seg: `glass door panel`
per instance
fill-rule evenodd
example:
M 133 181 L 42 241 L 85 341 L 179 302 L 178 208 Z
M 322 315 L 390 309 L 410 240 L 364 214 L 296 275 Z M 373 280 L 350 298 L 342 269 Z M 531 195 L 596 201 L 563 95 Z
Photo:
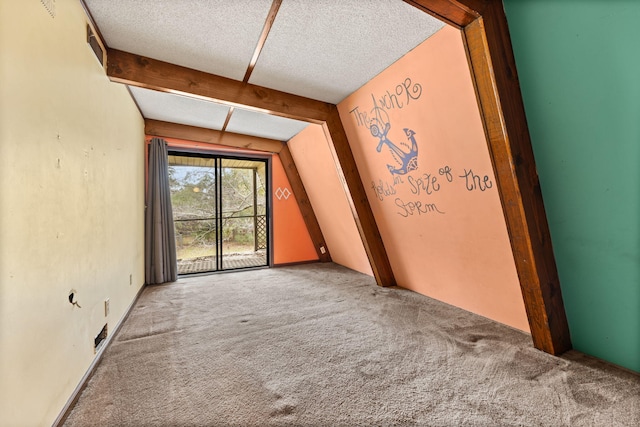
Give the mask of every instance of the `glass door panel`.
M 225 158 L 222 158 L 220 171 L 222 240 L 221 247 L 222 269 L 230 269 L 268 265 L 266 235 L 267 237 L 266 204 L 267 200 L 266 183 L 266 162 Z
M 269 258 L 267 193 L 267 161 L 213 156 L 206 157 L 171 152 L 169 156 L 169 174 L 176 240 L 178 264 L 178 274 L 189 274 L 252 267 L 267 266 Z
M 184 274 L 214 271 L 218 270 L 218 250 L 217 183 L 215 159 L 169 155 L 169 176 L 176 240 L 176 245 L 178 264 L 178 274 Z

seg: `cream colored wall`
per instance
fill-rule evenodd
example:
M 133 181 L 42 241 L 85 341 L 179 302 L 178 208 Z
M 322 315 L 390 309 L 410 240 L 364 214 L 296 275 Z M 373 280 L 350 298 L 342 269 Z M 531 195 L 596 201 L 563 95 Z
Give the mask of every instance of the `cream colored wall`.
M 50 15 L 39 0 L 0 0 L 0 425 L 21 426 L 51 425 L 94 359 L 93 340 L 106 321 L 112 331 L 143 284 L 144 135 L 142 118 L 124 87 L 110 82 L 85 41 L 86 18 L 79 1 L 59 0 L 55 2 L 55 16 Z M 76 289 L 79 308 L 68 303 L 68 291 Z M 105 317 L 103 301 L 110 298 L 110 314 Z

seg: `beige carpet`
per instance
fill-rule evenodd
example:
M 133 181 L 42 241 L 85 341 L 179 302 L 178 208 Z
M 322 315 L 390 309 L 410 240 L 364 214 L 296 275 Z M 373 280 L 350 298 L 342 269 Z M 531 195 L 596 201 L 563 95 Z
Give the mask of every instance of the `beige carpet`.
M 66 422 L 67 426 L 518 426 L 640 426 L 640 377 L 571 351 L 560 359 L 532 349 L 529 335 L 409 291 L 396 288 L 377 288 L 372 278 L 333 264 L 314 264 L 301 266 L 238 272 L 182 279 L 177 283 L 146 288 Z

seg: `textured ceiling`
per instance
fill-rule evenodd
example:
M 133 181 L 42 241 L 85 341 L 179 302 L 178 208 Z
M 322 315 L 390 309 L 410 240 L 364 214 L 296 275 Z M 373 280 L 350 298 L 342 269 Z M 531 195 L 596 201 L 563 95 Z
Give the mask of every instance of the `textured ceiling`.
M 252 56 L 271 5 L 271 0 L 84 0 L 97 24 L 105 42 L 109 47 L 192 68 L 237 80 L 242 80 Z
M 222 129 L 230 107 L 220 104 L 189 97 L 130 86 L 132 94 L 145 118 L 217 130 Z M 229 132 L 237 133 L 265 138 L 287 141 L 306 127 L 308 123 L 252 111 L 235 108 L 226 129 Z
M 441 22 L 399 0 L 283 0 L 249 82 L 254 84 L 334 104 L 339 102 L 441 28 Z M 243 79 L 259 40 L 273 0 L 84 0 L 108 47 L 118 49 L 237 80 Z M 223 128 L 229 108 L 197 99 L 131 87 L 132 93 L 145 118 L 167 121 L 219 130 Z M 286 141 L 305 127 L 305 123 L 235 108 L 225 131 Z
M 282 4 L 258 62 L 249 82 L 255 84 L 335 104 L 341 101 L 442 27 L 443 23 L 399 0 L 284 0 Z
M 227 131 L 283 141 L 287 141 L 306 127 L 308 123 L 247 110 L 235 109 L 227 127 Z
M 229 110 L 228 106 L 189 97 L 130 86 L 130 89 L 139 107 L 145 118 L 170 122 L 187 125 L 207 128 L 217 130 L 222 129 Z

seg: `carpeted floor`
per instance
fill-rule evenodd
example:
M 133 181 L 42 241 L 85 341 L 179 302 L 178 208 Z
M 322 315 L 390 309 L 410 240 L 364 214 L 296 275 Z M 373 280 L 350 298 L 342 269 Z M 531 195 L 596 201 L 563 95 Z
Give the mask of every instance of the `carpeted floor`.
M 501 426 L 640 426 L 640 376 L 571 351 L 560 359 L 532 349 L 529 335 L 400 288 L 378 288 L 370 277 L 333 264 L 312 264 L 301 266 L 238 272 L 182 279 L 177 283 L 146 288 L 66 421 L 65 426 Z

